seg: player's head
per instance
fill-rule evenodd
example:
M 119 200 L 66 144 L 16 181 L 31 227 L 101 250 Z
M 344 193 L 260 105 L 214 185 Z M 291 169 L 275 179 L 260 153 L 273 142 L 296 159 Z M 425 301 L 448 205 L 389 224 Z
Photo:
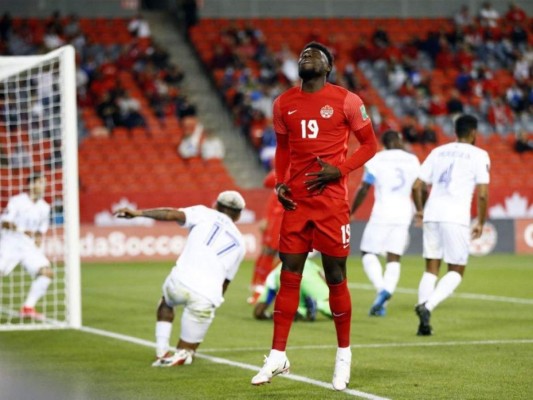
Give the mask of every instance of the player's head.
M 381 141 L 385 148 L 388 149 L 399 149 L 403 148 L 403 144 L 402 135 L 398 132 L 394 130 L 387 130 L 382 134 Z
M 304 46 L 298 61 L 299 73 L 300 78 L 304 81 L 322 76 L 328 77 L 333 67 L 333 57 L 331 53 L 327 48 L 327 47 L 317 42 L 310 42 Z
M 457 138 L 461 141 L 467 142 L 473 144 L 475 143 L 475 140 L 478 126 L 478 122 L 477 118 L 471 115 L 467 114 L 463 114 L 455 119 L 455 131 Z
M 221 212 L 229 216 L 233 221 L 237 221 L 240 218 L 241 212 L 245 207 L 245 200 L 239 192 L 229 190 L 231 191 L 224 191 L 219 194 L 217 198 L 216 205 L 216 209 Z
M 44 196 L 46 184 L 46 178 L 42 174 L 38 173 L 33 173 L 27 177 L 27 182 L 29 189 L 30 194 L 35 198 L 41 198 Z

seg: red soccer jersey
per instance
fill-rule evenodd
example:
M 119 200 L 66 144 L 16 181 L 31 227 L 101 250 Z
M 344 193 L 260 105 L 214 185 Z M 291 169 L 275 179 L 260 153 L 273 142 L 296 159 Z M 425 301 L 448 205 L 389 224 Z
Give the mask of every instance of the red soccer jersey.
M 277 152 L 283 152 L 281 145 L 287 142 L 282 135 L 288 135 L 288 151 L 290 163 L 289 178 L 285 182 L 282 161 L 276 157 L 276 163 L 280 162 L 280 166 L 276 165 L 277 182 L 284 182 L 291 188 L 291 198 L 299 198 L 316 194 L 307 190 L 304 182 L 313 179 L 305 174 L 321 170 L 316 157 L 339 168 L 342 174 L 341 179 L 329 183 L 322 194 L 329 197 L 347 199 L 347 174 L 353 169 L 360 166 L 375 154 L 377 143 L 372 129 L 363 129 L 372 123 L 361 99 L 355 94 L 341 87 L 327 83 L 321 90 L 313 93 L 303 92 L 300 87 L 291 88 L 275 99 L 273 106 L 273 117 L 274 127 L 279 139 Z M 349 165 L 345 164 L 350 132 L 354 132 L 362 146 L 350 159 Z

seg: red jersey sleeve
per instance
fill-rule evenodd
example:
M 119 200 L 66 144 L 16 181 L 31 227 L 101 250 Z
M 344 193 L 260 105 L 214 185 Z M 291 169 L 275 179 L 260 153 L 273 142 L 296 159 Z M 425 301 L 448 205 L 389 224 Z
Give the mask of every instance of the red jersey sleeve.
M 374 156 L 377 150 L 377 142 L 370 119 L 367 113 L 365 106 L 360 98 L 351 92 L 345 97 L 344 107 L 344 111 L 349 123 L 351 129 L 354 133 L 360 143 L 360 147 L 339 167 L 342 176 L 346 175 L 350 172 L 362 166 L 370 159 Z
M 264 187 L 267 188 L 274 188 L 276 183 L 276 177 L 275 170 L 271 170 L 266 176 L 264 179 L 263 184 Z
M 279 97 L 274 100 L 273 107 L 273 122 L 276 135 L 277 143 L 275 157 L 275 167 L 276 183 L 284 183 L 290 164 L 289 139 L 287 129 L 282 117 L 280 102 Z

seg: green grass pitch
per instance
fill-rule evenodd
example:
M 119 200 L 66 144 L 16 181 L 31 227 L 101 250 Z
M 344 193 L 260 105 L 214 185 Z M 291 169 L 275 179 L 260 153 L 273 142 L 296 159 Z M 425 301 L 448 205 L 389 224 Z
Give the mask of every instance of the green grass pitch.
M 249 380 L 256 373 L 247 366 L 261 366 L 264 354 L 269 352 L 272 333 L 272 322 L 252 320 L 252 308 L 246 302 L 253 263 L 245 262 L 232 284 L 193 365 L 167 369 L 152 369 L 155 311 L 163 281 L 173 263 L 85 264 L 82 269 L 83 326 L 122 335 L 118 338 L 106 337 L 85 331 L 63 330 L 0 332 L 0 399 L 307 399 L 382 398 L 397 399 L 533 399 L 533 256 L 493 255 L 488 257 L 472 257 L 461 285 L 454 296 L 440 305 L 432 315 L 433 337 L 415 336 L 418 321 L 413 311 L 418 283 L 423 269 L 423 261 L 418 257 L 404 257 L 399 287 L 388 308 L 388 315 L 383 318 L 368 317 L 367 312 L 374 296 L 357 257 L 349 260 L 349 277 L 353 307 L 352 336 L 353 353 L 352 374 L 349 393 L 339 393 L 318 384 L 331 382 L 336 345 L 333 323 L 321 316 L 313 323 L 298 322 L 293 325 L 287 353 L 292 365 L 290 374 L 304 381 L 277 377 L 268 385 L 253 387 Z M 179 313 L 174 325 L 172 342 L 177 341 L 179 332 Z M 136 337 L 138 344 L 122 340 Z M 228 364 L 213 362 L 220 359 Z

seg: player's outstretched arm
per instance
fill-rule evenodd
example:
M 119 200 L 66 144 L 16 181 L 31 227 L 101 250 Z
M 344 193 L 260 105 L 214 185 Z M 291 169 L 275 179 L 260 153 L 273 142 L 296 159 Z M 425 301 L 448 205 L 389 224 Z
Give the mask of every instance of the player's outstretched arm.
M 123 208 L 114 212 L 114 215 L 120 218 L 124 218 L 129 219 L 137 217 L 145 217 L 150 218 L 161 221 L 175 221 L 180 224 L 184 224 L 186 220 L 185 214 L 183 211 L 173 208 L 161 208 L 141 210 L 134 210 L 127 208 Z

